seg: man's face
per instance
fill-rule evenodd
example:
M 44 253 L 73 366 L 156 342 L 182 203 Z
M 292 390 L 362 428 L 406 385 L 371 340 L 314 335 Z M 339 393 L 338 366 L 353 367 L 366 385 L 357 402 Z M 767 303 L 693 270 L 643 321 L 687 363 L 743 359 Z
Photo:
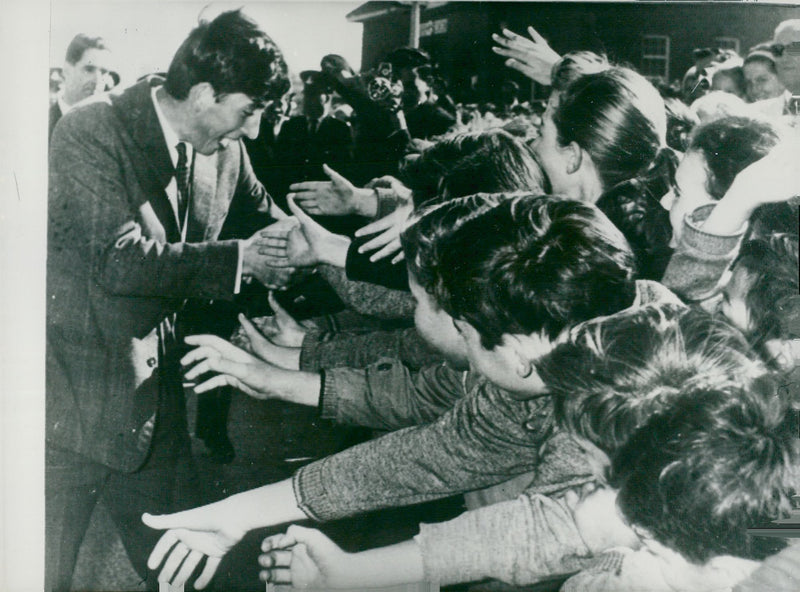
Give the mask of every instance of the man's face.
M 208 100 L 197 114 L 192 137 L 188 138 L 194 147 L 200 154 L 209 155 L 214 153 L 223 148 L 229 139 L 235 141 L 245 137 L 254 139 L 258 136 L 261 117 L 264 107 L 243 93 L 219 94 L 215 99 Z
M 312 87 L 308 86 L 304 89 L 303 98 L 303 111 L 306 116 L 313 120 L 317 120 L 323 117 L 326 113 L 329 102 L 329 96 Z
M 776 45 L 783 46 L 783 53 L 778 57 L 776 57 L 776 69 L 778 77 L 785 87 L 790 90 L 793 94 L 800 94 L 800 20 L 799 22 L 778 29 L 773 43 Z
M 109 78 L 111 55 L 109 51 L 104 49 L 88 48 L 84 52 L 80 59 L 75 64 L 65 63 L 63 70 L 64 81 L 63 86 L 65 100 L 70 106 L 90 96 L 104 92 Z
M 467 359 L 466 349 L 463 339 L 455 327 L 452 317 L 438 306 L 433 297 L 420 286 L 413 277 L 409 274 L 409 284 L 411 292 L 416 301 L 415 316 L 415 325 L 420 336 L 432 347 L 442 354 L 453 367 L 459 369 L 467 369 L 469 365 Z

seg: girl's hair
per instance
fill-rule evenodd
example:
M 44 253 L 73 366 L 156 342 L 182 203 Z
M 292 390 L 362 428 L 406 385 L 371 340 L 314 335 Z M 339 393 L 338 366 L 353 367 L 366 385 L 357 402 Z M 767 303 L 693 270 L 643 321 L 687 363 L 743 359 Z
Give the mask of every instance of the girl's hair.
M 608 69 L 610 66 L 606 56 L 589 51 L 575 51 L 567 53 L 557 62 L 553 66 L 551 70 L 551 87 L 553 91 L 562 92 L 573 82 L 581 76 L 585 74 L 589 74 L 599 72 Z
M 611 67 L 599 72 L 580 76 L 562 92 L 559 105 L 553 117 L 560 144 L 566 145 L 574 141 L 591 156 L 605 191 L 620 183 L 641 176 L 653 165 L 666 140 L 666 114 L 664 102 L 656 88 L 641 75 L 630 69 L 622 67 Z
M 738 173 L 748 166 L 764 157 L 778 142 L 780 138 L 777 128 L 770 121 L 751 117 L 729 116 L 702 124 L 695 129 L 690 139 L 688 151 L 696 151 L 703 155 L 708 173 L 706 188 L 710 196 L 716 199 L 721 199 L 730 187 Z
M 771 43 L 761 43 L 751 48 L 744 60 L 743 65 L 753 62 L 759 62 L 765 64 L 772 73 L 776 75 L 776 59 L 771 47 Z
M 461 133 L 444 138 L 425 150 L 416 158 L 405 163 L 400 174 L 405 183 L 413 190 L 415 204 L 420 205 L 445 194 L 449 198 L 476 194 L 520 191 L 543 192 L 545 188 L 545 178 L 531 150 L 523 141 L 500 129 L 493 130 Z

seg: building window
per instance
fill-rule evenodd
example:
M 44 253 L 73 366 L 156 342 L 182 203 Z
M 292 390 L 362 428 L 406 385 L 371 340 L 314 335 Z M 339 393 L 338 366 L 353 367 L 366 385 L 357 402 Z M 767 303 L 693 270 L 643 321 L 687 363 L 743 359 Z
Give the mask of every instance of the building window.
M 740 47 L 740 41 L 738 38 L 728 37 L 718 37 L 714 39 L 714 43 L 717 48 L 724 49 L 729 49 L 735 51 L 738 55 Z
M 645 35 L 642 39 L 642 57 L 641 70 L 642 74 L 652 80 L 669 81 L 670 39 L 668 36 L 653 35 Z

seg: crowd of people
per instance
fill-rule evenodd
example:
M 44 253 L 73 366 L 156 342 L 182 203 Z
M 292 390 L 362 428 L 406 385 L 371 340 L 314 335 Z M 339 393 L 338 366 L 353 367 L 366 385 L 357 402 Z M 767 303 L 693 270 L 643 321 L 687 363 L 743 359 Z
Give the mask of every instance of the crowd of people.
M 457 589 L 527 589 L 577 591 L 788 591 L 800 588 L 800 547 L 787 536 L 759 536 L 754 530 L 794 515 L 800 493 L 800 263 L 800 19 L 778 23 L 773 37 L 741 57 L 729 51 L 701 50 L 678 88 L 655 84 L 632 68 L 586 50 L 558 53 L 531 27 L 526 37 L 506 29 L 492 37 L 507 67 L 551 89 L 544 106 L 520 103 L 518 84 L 504 83 L 494 104 L 455 104 L 431 57 L 417 48 L 397 48 L 372 70 L 358 73 L 339 55 L 322 56 L 319 70 L 301 72 L 296 93 L 279 46 L 239 10 L 199 23 L 179 48 L 165 74 L 148 76 L 122 91 L 104 93 L 106 45 L 84 35 L 70 46 L 50 141 L 47 312 L 46 589 L 69 591 L 79 549 L 98 500 L 105 503 L 144 588 L 159 582 L 227 590 L 273 583 L 320 589 L 355 589 L 428 582 Z M 186 413 L 186 395 L 199 397 L 196 431 L 218 463 L 230 462 L 236 452 L 224 429 L 231 395 L 289 404 L 303 439 L 303 461 L 282 479 L 220 499 L 201 499 Z M 391 545 L 347 550 L 319 530 L 292 523 L 329 521 L 461 495 L 464 511 L 451 519 L 420 523 L 417 536 Z M 232 583 L 220 568 L 249 532 L 270 528 L 244 559 L 260 580 Z M 351 425 L 373 430 L 358 443 L 336 435 Z

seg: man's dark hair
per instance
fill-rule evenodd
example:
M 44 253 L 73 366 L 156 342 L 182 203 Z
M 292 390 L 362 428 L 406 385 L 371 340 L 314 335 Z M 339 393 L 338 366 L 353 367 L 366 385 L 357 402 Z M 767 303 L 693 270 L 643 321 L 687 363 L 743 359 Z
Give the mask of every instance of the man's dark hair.
M 612 67 L 606 56 L 589 51 L 575 51 L 567 53 L 558 61 L 554 64 L 551 70 L 551 85 L 553 91 L 561 92 L 566 90 L 569 85 L 583 75 L 602 71 Z
M 170 65 L 164 87 L 174 99 L 185 100 L 193 86 L 202 82 L 208 82 L 218 94 L 243 93 L 255 101 L 263 104 L 281 97 L 290 89 L 288 70 L 281 51 L 268 35 L 259 29 L 257 25 L 240 11 L 226 11 L 210 22 L 203 21 L 190 34 L 177 51 Z
M 635 291 L 633 254 L 627 242 L 615 226 L 593 205 L 563 197 L 522 194 L 501 199 L 498 205 L 466 221 L 455 231 L 437 242 L 432 273 L 439 277 L 434 296 L 440 306 L 453 317 L 470 323 L 480 334 L 483 347 L 491 350 L 501 343 L 504 334 L 532 334 L 540 331 L 553 339 L 566 328 L 590 319 L 620 311 L 633 303 Z
M 701 564 L 716 556 L 725 555 L 761 560 L 783 548 L 785 539 L 748 536 L 747 528 L 762 526 L 791 512 L 791 496 L 797 492 L 800 460 L 797 414 L 776 395 L 775 385 L 766 380 L 745 389 L 714 389 L 688 390 L 665 411 L 651 417 L 618 452 L 613 459 L 610 484 L 619 489 L 617 504 L 628 522 L 646 528 L 655 540 L 677 551 L 690 561 Z
M 66 52 L 65 61 L 70 64 L 74 65 L 82 59 L 83 55 L 87 49 L 108 50 L 105 40 L 100 37 L 89 36 L 81 33 L 75 36 L 70 43 Z

